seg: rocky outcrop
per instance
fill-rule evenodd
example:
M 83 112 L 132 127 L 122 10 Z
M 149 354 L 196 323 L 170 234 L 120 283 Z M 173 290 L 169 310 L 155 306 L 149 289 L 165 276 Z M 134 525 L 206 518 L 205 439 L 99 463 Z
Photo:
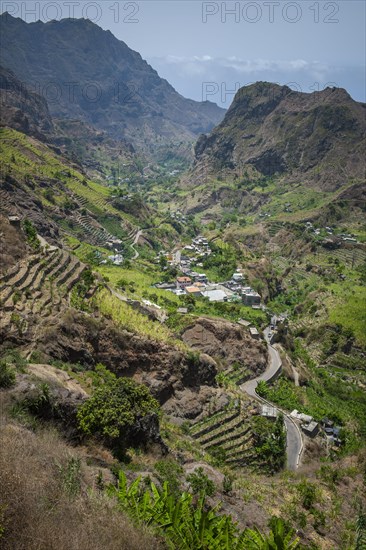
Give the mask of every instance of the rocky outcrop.
M 248 332 L 237 324 L 220 319 L 200 318 L 191 325 L 186 328 L 182 334 L 182 338 L 189 346 L 202 352 L 213 358 L 219 363 L 225 367 L 229 367 L 235 363 L 239 363 L 251 371 L 253 377 L 258 375 L 265 370 L 267 362 L 267 353 L 266 348 L 262 342 L 252 339 Z
M 32 136 L 43 141 L 48 140 L 53 131 L 53 125 L 46 100 L 36 93 L 32 92 L 10 71 L 0 66 L 0 98 L 1 102 L 0 117 L 0 125 L 11 127 L 21 132 Z
M 14 388 L 10 391 L 11 399 L 16 402 L 21 404 L 25 409 L 43 420 L 56 422 L 61 425 L 64 433 L 69 439 L 80 439 L 81 435 L 77 427 L 77 410 L 84 402 L 88 396 L 84 390 L 75 383 L 72 385 L 68 384 L 68 375 L 64 372 L 60 371 L 49 365 L 36 365 L 30 367 L 29 372 L 17 375 L 17 382 Z
M 27 253 L 27 247 L 25 241 L 24 235 L 21 229 L 18 225 L 13 225 L 9 222 L 8 217 L 0 214 L 0 274 L 3 274 L 13 266 L 21 259 L 25 257 Z
M 296 92 L 287 87 L 265 82 L 258 82 L 239 89 L 223 121 L 212 132 L 209 136 L 201 136 L 195 147 L 196 164 L 191 178 L 194 182 L 203 171 L 209 175 L 215 176 L 220 175 L 247 178 L 254 168 L 257 177 L 271 177 L 285 175 L 295 182 L 308 183 L 328 191 L 334 191 L 353 177 L 364 180 L 364 165 L 362 152 L 365 147 L 366 132 L 365 115 L 366 105 L 353 100 L 345 90 L 336 88 L 327 88 L 323 91 L 310 94 Z
M 67 310 L 60 317 L 47 320 L 47 326 L 37 332 L 40 334 L 37 347 L 47 357 L 84 365 L 91 368 L 98 363 L 102 363 L 118 376 L 128 376 L 147 385 L 152 393 L 163 405 L 171 408 L 172 403 L 182 399 L 181 392 L 186 391 L 185 397 L 190 404 L 186 412 L 182 406 L 181 416 L 193 416 L 193 409 L 199 415 L 208 397 L 199 394 L 201 387 L 216 387 L 215 378 L 217 371 L 217 365 L 211 357 L 203 355 L 192 358 L 180 350 L 168 345 L 116 327 L 106 319 L 90 317 L 73 310 Z M 191 404 L 192 399 L 196 401 L 195 405 Z
M 77 412 L 79 408 L 89 396 L 76 380 L 72 379 L 66 372 L 46 364 L 30 364 L 26 373 L 18 374 L 15 387 L 10 390 L 11 399 L 42 420 L 55 422 L 61 427 L 64 435 L 71 440 L 81 440 L 83 436 L 78 427 Z M 125 430 L 123 438 L 118 444 L 118 448 L 122 451 L 130 446 L 142 448 L 164 456 L 169 450 L 160 436 L 159 418 L 154 412 L 143 417 L 137 418 L 136 422 Z M 117 446 L 114 441 L 113 447 Z

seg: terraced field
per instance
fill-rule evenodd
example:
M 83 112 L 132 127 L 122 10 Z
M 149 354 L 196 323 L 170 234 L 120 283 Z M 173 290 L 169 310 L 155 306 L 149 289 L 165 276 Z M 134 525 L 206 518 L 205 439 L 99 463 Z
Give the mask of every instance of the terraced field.
M 343 263 L 348 266 L 354 267 L 363 264 L 366 260 L 366 250 L 359 248 L 342 248 L 337 250 L 333 251 L 332 255 L 337 258 Z
M 234 467 L 249 466 L 259 466 L 259 462 L 253 444 L 254 437 L 252 420 L 255 403 L 251 401 L 246 402 L 242 401 L 237 401 L 235 407 L 207 417 L 198 423 L 192 426 L 190 432 L 191 436 L 199 442 L 203 449 L 209 452 L 221 451 L 225 457 L 225 463 Z
M 279 231 L 283 229 L 283 223 L 281 222 L 271 222 L 273 223 L 268 223 L 267 228 L 268 226 L 268 232 L 271 237 L 275 236 Z
M 233 366 L 226 370 L 224 374 L 225 374 L 225 378 L 230 382 L 238 386 L 249 380 L 251 376 L 251 373 L 245 366 L 242 365 L 238 366 Z
M 9 270 L 0 280 L 0 297 L 2 313 L 1 329 L 11 331 L 16 329 L 23 334 L 27 331 L 29 320 L 35 315 L 45 317 L 58 312 L 63 301 L 68 301 L 70 292 L 74 286 L 79 280 L 86 267 L 75 257 L 66 251 L 52 246 L 51 249 L 42 253 L 34 255 L 27 259 L 22 261 Z

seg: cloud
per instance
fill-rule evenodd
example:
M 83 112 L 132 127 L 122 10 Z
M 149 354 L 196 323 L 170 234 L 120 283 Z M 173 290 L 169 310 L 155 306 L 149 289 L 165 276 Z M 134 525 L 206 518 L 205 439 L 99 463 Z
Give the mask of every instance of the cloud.
M 256 81 L 269 81 L 287 85 L 293 89 L 307 93 L 320 90 L 327 86 L 345 87 L 356 99 L 363 100 L 364 90 L 364 72 L 362 67 L 338 67 L 315 60 L 307 60 L 300 58 L 285 60 L 261 59 L 246 59 L 237 56 L 219 57 L 213 57 L 209 55 L 193 56 L 169 56 L 150 58 L 149 61 L 160 74 L 175 86 L 178 91 L 187 97 L 202 100 L 206 99 L 205 92 L 207 83 L 215 84 L 216 95 L 211 94 L 209 99 L 222 105 L 228 107 L 233 99 L 235 91 L 240 87 Z
M 259 59 L 244 59 L 234 56 L 219 58 L 215 58 L 209 55 L 195 56 L 177 56 L 170 55 L 163 57 L 149 58 L 152 65 L 160 69 L 165 66 L 173 67 L 183 76 L 200 76 L 203 78 L 215 79 L 215 77 L 229 72 L 234 80 L 238 78 L 252 79 L 254 78 L 261 79 L 263 75 L 267 75 L 265 79 L 272 79 L 276 80 L 276 75 L 280 75 L 287 74 L 290 80 L 301 74 L 307 74 L 319 82 L 324 82 L 329 80 L 329 75 L 336 72 L 335 68 L 316 61 L 307 61 L 303 59 L 283 60 Z

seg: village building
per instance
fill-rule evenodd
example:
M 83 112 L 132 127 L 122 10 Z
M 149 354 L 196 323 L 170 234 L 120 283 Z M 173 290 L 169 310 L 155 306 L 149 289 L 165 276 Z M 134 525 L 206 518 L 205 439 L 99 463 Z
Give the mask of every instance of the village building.
M 242 273 L 238 272 L 235 272 L 232 277 L 232 280 L 235 282 L 239 282 L 243 281 L 244 278 Z
M 246 291 L 242 293 L 242 298 L 244 305 L 249 306 L 259 306 L 261 302 L 261 296 L 255 291 L 251 289 Z
M 195 286 L 199 288 L 201 290 L 206 288 L 206 284 L 198 281 L 199 282 L 195 282 L 194 285 Z
M 178 277 L 176 281 L 177 285 L 177 288 L 184 289 L 192 284 L 192 280 L 191 278 L 186 276 L 181 276 L 183 277 Z
M 239 324 L 247 328 L 251 325 L 251 322 L 246 320 L 241 319 L 238 321 L 238 325 Z
M 313 417 L 309 415 L 304 414 L 299 412 L 295 409 L 290 414 L 291 417 L 301 421 L 306 424 L 308 424 L 313 421 Z
M 154 286 L 158 289 L 165 290 L 171 290 L 176 289 L 176 283 L 172 282 L 173 283 L 168 283 L 164 282 L 164 283 L 157 284 Z
M 108 258 L 113 264 L 118 266 L 122 265 L 124 260 L 123 261 L 123 257 L 121 254 L 118 254 L 114 255 L 108 256 Z
M 319 425 L 317 422 L 313 421 L 310 422 L 305 424 L 300 425 L 302 430 L 305 434 L 306 435 L 312 438 L 316 436 L 319 432 Z
M 227 295 L 223 290 L 219 289 L 209 289 L 211 290 L 206 290 L 202 292 L 202 295 L 207 298 L 208 298 L 210 302 L 222 302 L 227 301 Z
M 266 405 L 262 405 L 261 410 L 261 416 L 274 419 L 277 418 L 278 412 L 277 408 L 272 406 Z
M 249 330 L 252 337 L 252 338 L 257 339 L 261 338 L 260 337 L 258 330 L 254 327 L 250 327 Z
M 200 273 L 192 272 L 192 276 L 194 280 L 197 284 L 197 282 L 203 283 L 207 283 L 207 278 L 206 274 L 202 273 Z
M 196 286 L 187 286 L 185 289 L 185 290 L 188 295 L 197 296 L 202 296 L 201 289 Z

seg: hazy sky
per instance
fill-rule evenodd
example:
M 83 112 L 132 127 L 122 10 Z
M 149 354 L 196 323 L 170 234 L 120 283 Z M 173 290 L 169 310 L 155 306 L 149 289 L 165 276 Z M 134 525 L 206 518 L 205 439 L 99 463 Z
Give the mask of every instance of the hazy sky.
M 99 2 L 79 0 L 40 1 L 4 1 L 0 2 L 1 11 L 7 11 L 29 22 L 39 19 L 46 21 L 72 16 L 87 17 L 125 42 L 145 59 L 182 94 L 197 100 L 208 99 L 227 106 L 231 102 L 235 88 L 259 80 L 278 82 L 306 92 L 322 89 L 327 84 L 345 87 L 355 99 L 365 101 L 365 27 L 366 23 L 365 8 L 366 4 L 363 0 L 323 1 L 218 1 L 202 2 L 198 0 L 147 0 L 127 1 L 105 0 Z

